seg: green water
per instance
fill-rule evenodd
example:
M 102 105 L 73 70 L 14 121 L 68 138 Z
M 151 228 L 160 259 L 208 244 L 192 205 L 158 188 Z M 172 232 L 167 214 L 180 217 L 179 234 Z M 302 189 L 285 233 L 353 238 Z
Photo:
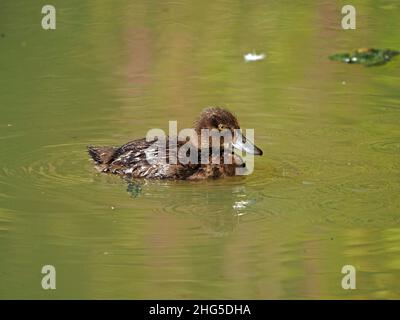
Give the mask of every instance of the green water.
M 400 298 L 400 58 L 384 66 L 372 68 L 329 62 L 328 55 L 364 47 L 400 49 L 400 5 L 398 1 L 352 1 L 357 10 L 357 30 L 341 30 L 341 1 L 121 1 L 115 2 L 51 1 L 57 11 L 57 30 L 47 31 L 41 29 L 41 1 L 2 1 L 0 6 L 0 298 L 256 298 Z M 189 127 L 204 106 L 223 105 L 236 113 L 243 128 L 255 128 L 256 144 L 264 150 L 264 156 L 256 158 L 254 174 L 248 176 L 201 182 L 142 182 L 140 188 L 130 188 L 121 178 L 97 173 L 85 150 L 86 145 L 117 145 L 144 136 L 150 128 L 168 128 L 168 120 L 177 120 L 180 128 Z M 42 290 L 41 267 L 54 264 L 57 274 L 57 290 Z M 357 269 L 357 290 L 343 290 L 341 268 L 349 263 Z M 268 55 L 264 61 L 244 63 L 243 54 L 254 51 Z

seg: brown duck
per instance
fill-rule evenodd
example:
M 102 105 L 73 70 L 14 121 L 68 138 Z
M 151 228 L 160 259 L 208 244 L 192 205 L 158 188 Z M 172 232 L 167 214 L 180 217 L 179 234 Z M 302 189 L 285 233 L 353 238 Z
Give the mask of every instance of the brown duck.
M 205 154 L 209 161 L 206 163 L 199 161 L 191 161 L 187 163 L 182 163 L 179 161 L 172 162 L 167 160 L 171 149 L 168 143 L 162 157 L 159 151 L 155 146 L 156 140 L 146 141 L 146 139 L 140 139 L 131 141 L 119 147 L 99 147 L 89 146 L 88 151 L 90 155 L 96 163 L 97 169 L 102 172 L 117 174 L 131 178 L 164 179 L 193 180 L 222 177 L 227 176 L 234 176 L 237 167 L 245 167 L 243 160 L 230 149 L 227 153 L 226 142 L 222 137 L 219 141 L 219 145 L 216 154 L 209 141 L 205 145 L 205 140 L 199 139 L 190 145 L 196 149 L 198 154 L 197 160 L 200 160 L 200 155 Z M 240 128 L 239 124 L 236 118 L 232 113 L 225 109 L 212 107 L 203 110 L 195 124 L 194 130 L 200 138 L 202 129 L 215 130 L 211 132 L 226 130 L 237 133 L 232 135 L 231 146 L 236 149 L 244 151 L 250 154 L 258 155 L 262 155 L 263 151 L 254 145 L 241 134 L 237 134 Z M 178 141 L 176 150 L 179 151 L 186 142 Z M 220 160 L 219 164 L 213 161 L 217 155 Z

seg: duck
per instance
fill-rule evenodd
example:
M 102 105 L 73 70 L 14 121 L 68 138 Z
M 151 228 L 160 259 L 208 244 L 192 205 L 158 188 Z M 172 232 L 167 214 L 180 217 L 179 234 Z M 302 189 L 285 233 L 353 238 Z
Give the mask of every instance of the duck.
M 87 146 L 88 152 L 97 170 L 103 173 L 109 173 L 131 178 L 158 179 L 187 180 L 196 180 L 213 179 L 237 175 L 237 168 L 246 168 L 246 163 L 234 150 L 238 150 L 253 155 L 262 155 L 263 151 L 244 136 L 241 131 L 237 118 L 229 110 L 219 107 L 208 107 L 203 110 L 195 122 L 193 130 L 195 138 L 191 140 L 177 141 L 175 149 L 178 153 L 184 150 L 183 154 L 187 154 L 194 150 L 193 155 L 189 161 L 172 161 L 168 157 L 172 152 L 173 148 L 168 135 L 164 140 L 166 147 L 164 153 L 160 152 L 160 139 L 138 139 L 128 142 L 121 146 Z M 222 138 L 217 141 L 217 146 L 212 144 L 212 134 L 206 139 L 199 138 L 204 132 L 225 132 L 232 133 L 231 139 Z M 220 160 L 215 162 L 216 157 Z

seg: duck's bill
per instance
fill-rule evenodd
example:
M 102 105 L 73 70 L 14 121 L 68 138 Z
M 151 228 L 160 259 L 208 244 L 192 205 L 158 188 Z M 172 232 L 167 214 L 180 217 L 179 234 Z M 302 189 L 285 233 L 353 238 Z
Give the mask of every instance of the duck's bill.
M 232 144 L 233 147 L 237 149 L 253 155 L 262 155 L 263 151 L 246 138 L 243 134 L 239 133 L 238 132 L 235 140 Z

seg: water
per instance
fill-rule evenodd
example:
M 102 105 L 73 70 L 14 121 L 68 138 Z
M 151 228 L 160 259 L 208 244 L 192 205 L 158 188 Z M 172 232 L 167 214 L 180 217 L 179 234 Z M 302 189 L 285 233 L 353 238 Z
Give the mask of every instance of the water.
M 326 59 L 331 54 L 368 46 L 399 49 L 400 6 L 397 1 L 354 1 L 357 11 L 357 31 L 345 31 L 340 28 L 342 2 L 264 2 L 230 1 L 172 2 L 135 0 L 86 5 L 80 1 L 52 1 L 57 10 L 57 30 L 44 32 L 40 26 L 42 2 L 34 1 L 22 4 L 4 0 L 0 6 L 0 107 L 0 298 L 7 298 L 351 298 L 400 298 L 400 215 L 399 184 L 400 127 L 399 58 L 382 67 L 371 68 L 335 63 Z M 130 185 L 121 178 L 97 173 L 85 150 L 86 145 L 116 145 L 144 136 L 150 128 L 168 128 L 168 120 L 177 120 L 180 128 L 189 127 L 202 108 L 210 105 L 226 106 L 237 114 L 243 128 L 255 128 L 256 143 L 264 150 L 264 156 L 256 158 L 255 171 L 251 176 L 203 182 L 144 181 Z M 57 290 L 44 291 L 41 286 L 41 267 L 48 264 L 55 265 L 57 272 Z M 357 271 L 357 290 L 343 290 L 341 268 L 347 264 L 355 266 Z M 264 61 L 244 63 L 243 54 L 254 51 L 268 55 Z

